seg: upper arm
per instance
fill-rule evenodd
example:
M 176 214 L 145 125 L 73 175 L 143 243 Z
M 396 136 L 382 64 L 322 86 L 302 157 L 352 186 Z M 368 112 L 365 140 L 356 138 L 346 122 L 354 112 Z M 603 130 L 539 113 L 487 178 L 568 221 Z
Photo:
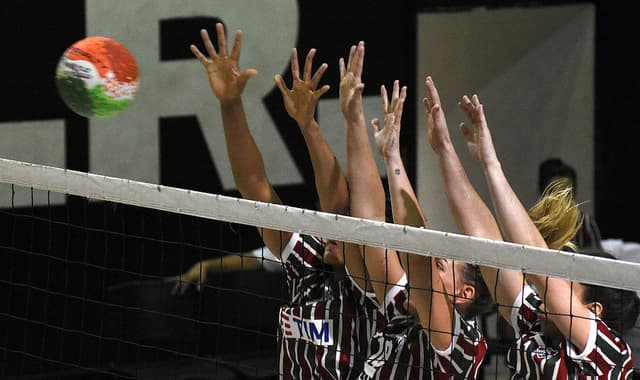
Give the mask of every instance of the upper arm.
M 260 202 L 276 204 L 282 204 L 281 200 L 269 182 L 265 177 L 257 177 L 248 185 L 239 189 L 243 197 L 248 200 L 252 200 Z M 292 233 L 290 232 L 257 227 L 260 235 L 265 245 L 273 255 L 280 259 L 282 252 L 291 239 Z
M 285 248 L 291 239 L 292 235 L 291 232 L 268 229 L 259 228 L 259 232 L 261 236 L 266 247 L 272 252 L 274 256 L 281 260 L 282 253 Z

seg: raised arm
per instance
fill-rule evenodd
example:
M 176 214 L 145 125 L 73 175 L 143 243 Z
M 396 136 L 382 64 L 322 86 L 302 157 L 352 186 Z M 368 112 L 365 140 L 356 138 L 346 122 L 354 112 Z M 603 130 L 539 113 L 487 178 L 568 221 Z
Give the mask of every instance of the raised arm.
M 348 213 L 349 201 L 349 191 L 346 178 L 334 153 L 327 143 L 315 118 L 315 112 L 319 98 L 329 90 L 329 86 L 325 85 L 318 89 L 319 83 L 328 66 L 324 62 L 312 76 L 313 58 L 316 52 L 315 48 L 310 50 L 305 60 L 304 70 L 301 79 L 297 51 L 294 47 L 292 51 L 291 68 L 293 79 L 293 86 L 289 89 L 280 75 L 275 75 L 275 81 L 283 97 L 285 108 L 290 116 L 296 121 L 304 138 L 313 165 L 316 189 L 322 211 L 343 214 Z M 344 253 L 345 264 L 349 273 L 354 281 L 363 289 L 367 288 L 364 263 L 355 246 L 347 244 Z
M 471 128 L 461 123 L 461 129 L 466 140 L 469 150 L 479 163 L 483 169 L 499 224 L 506 240 L 536 247 L 547 248 L 545 240 L 511 187 L 503 171 L 495 150 L 481 104 L 477 95 L 473 95 L 471 99 L 465 95 L 459 105 L 471 121 Z M 570 282 L 565 280 L 535 275 L 527 275 L 527 279 L 534 287 L 543 300 L 549 318 L 559 330 L 571 343 L 582 351 L 586 345 L 590 330 L 590 321 L 593 317 L 574 290 Z
M 384 84 L 381 88 L 382 109 L 384 114 L 384 128 L 380 128 L 379 119 L 373 119 L 372 124 L 374 137 L 379 154 L 383 157 L 388 181 L 394 222 L 419 227 L 427 227 L 427 221 L 424 217 L 405 169 L 399 148 L 400 142 L 401 120 L 404 102 L 406 98 L 406 85 L 401 90 L 397 79 L 394 83 L 390 101 Z
M 327 64 L 323 63 L 312 76 L 313 59 L 317 50 L 312 49 L 307 53 L 302 78 L 300 73 L 297 50 L 293 48 L 291 58 L 291 70 L 293 78 L 293 83 L 290 90 L 286 85 L 281 75 L 275 75 L 275 81 L 283 97 L 284 104 L 287 112 L 297 123 L 306 143 L 314 171 L 316 189 L 319 197 L 321 211 L 345 214 L 348 210 L 348 189 L 346 177 L 343 173 L 334 153 L 327 143 L 315 118 L 315 112 L 319 98 L 329 90 L 328 84 L 318 88 L 320 80 L 327 68 Z
M 266 247 L 261 247 L 250 251 L 244 252 L 237 254 L 228 254 L 224 256 L 200 261 L 191 266 L 186 272 L 165 278 L 164 281 L 174 283 L 172 294 L 178 294 L 183 295 L 191 285 L 195 285 L 197 291 L 201 291 L 202 287 L 210 276 L 220 273 L 239 271 L 245 272 L 262 270 L 271 271 L 278 271 L 282 270 L 282 265 L 279 259 L 272 254 Z
M 470 181 L 451 140 L 445 115 L 441 105 L 438 91 L 432 78 L 427 75 L 425 83 L 427 97 L 423 100 L 428 130 L 428 140 L 438 160 L 443 181 L 447 200 L 454 219 L 461 233 L 472 236 L 496 240 L 502 240 L 498 225 L 493 215 Z M 480 267 L 481 272 L 494 301 L 499 305 L 506 306 L 498 309 L 506 320 L 510 321 L 511 306 L 519 293 L 524 282 L 523 275 L 518 272 L 504 270 L 500 271 L 489 267 Z
M 218 40 L 218 52 L 214 47 L 206 30 L 201 30 L 201 36 L 209 57 L 205 57 L 195 45 L 191 45 L 191 50 L 202 64 L 208 74 L 209 84 L 214 95 L 219 101 L 221 111 L 227 151 L 236 184 L 243 198 L 262 202 L 277 203 L 282 203 L 267 178 L 262 157 L 248 127 L 241 96 L 247 81 L 258 72 L 250 68 L 240 73 L 239 60 L 243 34 L 240 30 L 236 32 L 234 45 L 230 54 L 227 51 L 226 37 L 222 23 L 216 23 L 216 29 Z M 278 257 L 291 236 L 291 233 L 264 229 L 259 229 L 266 246 Z
M 352 216 L 381 221 L 385 221 L 385 200 L 384 191 L 370 145 L 362 104 L 362 93 L 364 86 L 361 79 L 365 49 L 364 42 L 360 41 L 357 46 L 352 46 L 346 66 L 343 58 L 339 62 L 341 80 L 340 87 L 340 103 L 346 126 L 347 173 L 350 192 L 350 208 Z M 401 280 L 404 274 L 396 252 L 377 247 L 363 247 L 364 261 L 376 296 L 381 303 L 385 304 L 385 296 L 390 288 Z
M 394 223 L 418 227 L 429 227 L 406 172 L 399 148 L 400 142 L 401 119 L 404 102 L 406 98 L 406 86 L 400 90 L 399 81 L 394 81 L 390 102 L 385 87 L 381 85 L 381 94 L 384 117 L 384 126 L 381 130 L 378 119 L 372 121 L 374 136 L 379 153 L 384 159 L 392 208 Z M 419 255 L 400 253 L 401 261 L 407 275 L 409 286 L 411 290 L 411 303 L 415 308 L 421 324 L 430 338 L 431 344 L 438 349 L 443 350 L 450 346 L 453 329 L 453 306 L 447 299 L 442 281 L 432 273 L 432 258 Z

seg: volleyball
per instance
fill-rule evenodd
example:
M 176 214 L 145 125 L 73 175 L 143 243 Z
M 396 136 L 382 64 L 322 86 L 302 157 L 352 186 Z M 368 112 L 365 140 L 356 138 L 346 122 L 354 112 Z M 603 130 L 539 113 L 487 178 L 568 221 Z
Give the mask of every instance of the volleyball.
M 57 90 L 64 103 L 74 112 L 85 117 L 95 119 L 107 118 L 117 115 L 131 104 L 135 98 L 139 82 L 138 73 L 138 67 L 134 56 L 123 44 L 111 38 L 100 36 L 91 36 L 78 41 L 65 50 L 58 63 L 55 76 Z

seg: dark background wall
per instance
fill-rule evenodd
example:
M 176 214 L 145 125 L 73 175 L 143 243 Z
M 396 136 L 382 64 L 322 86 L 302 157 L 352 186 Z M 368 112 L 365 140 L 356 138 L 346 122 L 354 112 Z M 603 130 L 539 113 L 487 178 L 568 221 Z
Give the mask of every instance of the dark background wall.
M 0 375 L 28 374 L 47 367 L 100 367 L 108 360 L 122 360 L 128 354 L 149 358 L 142 348 L 122 343 L 130 338 L 121 323 L 129 316 L 122 307 L 110 308 L 106 289 L 118 289 L 118 285 L 175 274 L 185 270 L 197 260 L 256 247 L 260 244 L 254 229 L 138 210 L 134 208 L 97 205 L 70 197 L 67 207 L 59 205 L 14 210 L 0 218 L 0 301 L 0 317 L 2 321 Z M 0 126 L 30 121 L 63 120 L 63 151 L 66 168 L 84 171 L 90 170 L 89 121 L 70 112 L 57 96 L 53 75 L 60 55 L 70 44 L 86 36 L 84 0 L 57 2 L 11 0 L 0 3 L 0 39 L 3 49 L 0 70 L 3 74 L 3 98 L 0 104 Z M 595 120 L 594 164 L 595 212 L 603 237 L 640 241 L 640 233 L 633 221 L 640 210 L 634 183 L 638 162 L 636 144 L 640 133 L 635 125 L 635 87 L 638 81 L 633 57 L 635 24 L 634 13 L 604 1 L 595 1 L 596 11 Z M 571 2 L 534 2 L 408 1 L 387 2 L 299 1 L 297 48 L 301 51 L 318 48 L 317 62 L 326 61 L 335 69 L 337 58 L 345 55 L 348 45 L 362 39 L 368 42 L 364 82 L 376 84 L 365 88 L 365 95 L 377 96 L 379 83 L 390 84 L 395 79 L 414 84 L 415 70 L 416 12 L 437 12 L 443 7 L 487 6 L 491 7 L 532 6 Z M 186 114 L 157 119 L 160 184 L 237 196 L 236 190 L 224 188 L 205 141 L 199 119 Z M 262 99 L 304 182 L 278 185 L 277 190 L 287 204 L 312 208 L 314 203 L 311 165 L 301 136 L 283 109 L 276 87 Z M 193 59 L 184 50 L 197 36 L 203 22 L 213 22 L 219 15 L 205 14 L 189 19 L 164 20 L 158 38 L 160 61 Z M 187 322 L 186 334 L 202 335 L 191 355 L 212 355 L 221 351 L 220 325 L 200 324 L 195 334 Z M 405 112 L 403 134 L 405 161 L 412 177 L 415 173 L 416 142 L 414 138 L 417 111 L 411 103 Z M 230 295 L 214 287 L 212 297 L 192 294 L 191 305 L 175 306 L 196 309 L 195 319 L 222 321 L 220 312 L 212 312 L 212 305 Z M 61 224 L 35 223 L 15 215 L 24 213 L 50 217 Z M 337 100 L 337 73 L 329 71 L 325 79 L 332 89 L 325 98 Z M 284 288 L 276 287 L 269 293 L 276 298 L 263 306 L 268 315 L 277 304 Z M 86 320 L 116 312 L 117 326 Z M 273 340 L 272 320 L 267 319 L 251 328 L 268 332 L 267 341 Z M 95 338 L 109 334 L 114 328 L 120 340 Z M 224 343 L 238 338 L 238 330 L 225 336 Z M 28 146 L 24 140 L 11 141 L 12 147 Z M 191 248 L 177 247 L 175 241 L 193 244 Z M 244 286 L 260 289 L 262 285 L 245 282 Z M 102 353 L 88 353 L 92 347 L 101 347 Z M 123 234 L 135 234 L 144 238 L 122 238 Z M 47 252 L 49 258 L 28 253 Z M 409 98 L 415 98 L 416 92 L 410 87 Z M 102 228 L 113 230 L 116 234 L 102 232 Z M 92 334 L 77 334 L 73 331 L 88 331 Z M 282 71 L 288 81 L 289 69 Z
M 0 123 L 35 120 L 64 119 L 65 159 L 68 169 L 89 170 L 88 133 L 87 121 L 71 113 L 62 103 L 56 93 L 52 76 L 61 52 L 73 42 L 85 36 L 84 1 L 69 1 L 62 7 L 58 4 L 9 1 L 2 4 L 0 33 L 5 51 L 1 65 L 4 76 L 4 95 L 0 110 Z M 634 200 L 635 190 L 631 185 L 637 161 L 633 147 L 638 133 L 632 115 L 632 91 L 636 78 L 629 40 L 633 33 L 634 20 L 630 13 L 606 2 L 574 2 L 596 4 L 595 147 L 595 212 L 604 237 L 640 240 L 632 219 L 639 207 Z M 394 79 L 413 79 L 415 28 L 414 15 L 416 11 L 438 11 L 439 7 L 487 6 L 492 7 L 529 6 L 573 3 L 548 1 L 528 2 L 496 1 L 420 2 L 402 1 L 390 6 L 367 5 L 363 10 L 359 4 L 343 6 L 341 12 L 326 4 L 301 3 L 297 46 L 304 52 L 311 47 L 318 48 L 318 60 L 331 63 L 344 54 L 346 45 L 362 38 L 368 42 L 367 63 L 364 79 L 374 83 L 389 83 Z M 160 176 L 163 183 L 215 192 L 220 190 L 214 175 L 207 180 L 197 173 L 211 171 L 211 160 L 199 136 L 197 123 L 185 117 L 159 121 L 162 163 Z M 310 165 L 301 138 L 282 109 L 276 88 L 263 100 L 271 110 L 280 134 L 286 137 L 287 145 L 307 186 L 311 183 Z M 193 42 L 193 31 L 199 28 L 201 19 L 194 18 L 193 24 L 169 26 L 159 37 L 164 59 L 184 58 L 184 45 Z M 326 98 L 336 98 L 336 76 L 328 74 L 326 78 L 333 88 Z M 406 160 L 412 170 L 413 147 L 408 146 Z M 371 85 L 365 90 L 371 95 L 377 95 L 377 85 Z M 298 202 L 295 195 L 290 202 L 311 204 L 309 199 Z M 181 170 L 189 162 L 191 170 Z M 414 132 L 407 127 L 406 134 Z M 405 139 L 410 145 L 414 139 Z M 207 16 L 210 21 L 217 16 Z M 410 118 L 405 125 L 412 125 Z M 20 146 L 20 140 L 12 143 Z
M 137 361 L 174 360 L 173 366 L 194 369 L 193 358 L 252 352 L 269 360 L 267 366 L 273 370 L 278 307 L 283 303 L 285 283 L 281 273 L 243 274 L 216 277 L 201 294 L 192 289 L 182 297 L 172 297 L 162 277 L 179 274 L 199 260 L 255 248 L 260 245 L 256 229 L 75 198 L 50 201 L 47 194 L 3 187 L 0 203 L 4 208 L 0 214 L 0 336 L 0 376 L 23 376 L 53 372 L 59 377 L 89 379 L 88 375 L 108 377 Z M 101 148 L 91 142 L 91 122 L 70 112 L 57 95 L 54 79 L 55 67 L 64 49 L 87 35 L 86 2 L 78 0 L 63 3 L 10 1 L 0 4 L 0 35 L 7 52 L 0 64 L 7 80 L 0 115 L 0 127 L 9 151 L 21 155 L 44 149 L 63 156 L 64 167 L 82 171 L 92 170 L 91 147 Z M 367 17 L 359 17 L 361 4 L 299 2 L 297 20 L 263 20 L 266 39 L 272 22 L 289 22 L 299 26 L 293 44 L 303 53 L 312 47 L 318 48 L 317 62 L 329 62 L 333 69 L 324 77 L 332 89 L 324 98 L 337 100 L 337 59 L 347 53 L 349 46 L 361 39 L 368 41 L 366 80 L 390 83 L 396 78 L 407 84 L 413 70 L 414 4 L 400 1 L 391 7 L 383 3 L 367 5 Z M 161 184 L 234 196 L 239 193 L 224 187 L 203 131 L 212 125 L 203 125 L 194 115 L 179 114 L 159 117 L 151 127 L 157 131 L 158 173 L 151 173 Z M 302 138 L 282 106 L 280 94 L 275 87 L 260 100 L 302 177 L 302 182 L 282 183 L 276 187 L 282 199 L 290 205 L 313 208 L 315 203 L 311 164 Z M 199 40 L 199 30 L 225 18 L 209 12 L 188 17 L 167 18 L 151 26 L 158 33 L 148 46 L 158 45 L 157 60 L 163 63 L 189 63 L 200 79 L 201 90 L 209 92 L 202 69 L 188 51 L 188 45 Z M 27 124 L 36 122 L 33 135 L 60 137 L 36 148 L 25 134 Z M 203 361 L 198 366 L 214 366 L 216 373 L 226 373 L 219 360 Z M 167 93 L 162 95 L 182 102 L 189 94 Z M 152 82 L 147 68 L 141 67 L 142 81 Z M 370 85 L 364 94 L 377 96 L 378 85 Z M 281 72 L 289 82 L 290 72 L 286 63 Z M 54 134 L 41 128 L 62 128 L 62 133 Z M 216 106 L 210 94 L 206 101 L 213 110 Z M 411 160 L 413 149 L 407 143 L 407 157 Z M 412 125 L 412 112 L 408 109 L 406 121 Z M 127 178 L 121 171 L 109 174 Z M 121 154 L 114 148 L 113 159 Z M 260 73 L 270 78 L 276 73 Z

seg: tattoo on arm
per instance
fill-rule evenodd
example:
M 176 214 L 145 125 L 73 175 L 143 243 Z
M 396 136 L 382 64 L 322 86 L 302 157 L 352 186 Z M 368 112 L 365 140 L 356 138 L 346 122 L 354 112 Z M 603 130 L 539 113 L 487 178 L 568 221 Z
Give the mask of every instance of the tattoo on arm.
M 396 168 L 394 171 L 394 172 L 396 175 L 400 175 L 401 171 L 400 169 Z

